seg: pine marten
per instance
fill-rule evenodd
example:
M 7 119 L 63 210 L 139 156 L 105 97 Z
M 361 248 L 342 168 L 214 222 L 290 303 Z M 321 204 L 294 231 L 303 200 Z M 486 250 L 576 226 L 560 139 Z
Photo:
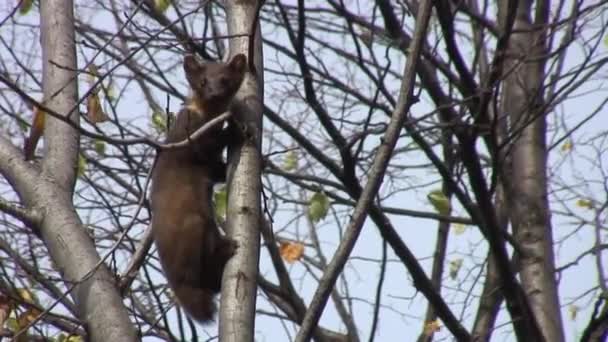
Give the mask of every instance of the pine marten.
M 180 304 L 190 317 L 202 323 L 212 321 L 216 310 L 214 295 L 220 291 L 222 274 L 227 260 L 235 253 L 236 243 L 221 234 L 216 223 L 211 201 L 214 183 L 225 180 L 226 166 L 222 159 L 222 152 L 228 141 L 230 130 L 218 126 L 183 148 L 164 150 L 160 152 L 152 177 L 151 203 L 152 207 L 152 230 L 164 273 Z M 168 130 L 166 142 L 171 143 L 183 140 L 210 120 L 229 109 L 232 100 L 243 80 L 247 65 L 245 55 L 239 54 L 226 63 L 200 63 L 190 54 L 184 58 L 184 69 L 188 82 L 192 89 L 192 95 L 178 114 L 174 125 Z

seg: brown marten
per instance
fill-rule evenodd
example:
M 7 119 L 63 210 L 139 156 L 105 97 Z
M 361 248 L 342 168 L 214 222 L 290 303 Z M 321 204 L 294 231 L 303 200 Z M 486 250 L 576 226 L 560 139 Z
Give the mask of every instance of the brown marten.
M 152 230 L 164 273 L 182 308 L 194 319 L 203 323 L 213 320 L 216 309 L 214 295 L 220 291 L 222 274 L 227 260 L 235 253 L 236 243 L 221 234 L 216 223 L 212 202 L 213 184 L 225 180 L 226 166 L 222 159 L 222 152 L 228 141 L 231 130 L 217 126 L 183 148 L 164 150 L 160 152 L 152 177 L 151 201 L 152 205 Z M 247 64 L 245 55 L 239 54 L 226 63 L 199 63 L 192 54 L 184 57 L 184 69 L 188 82 L 192 89 L 192 95 L 178 114 L 174 125 L 168 130 L 166 143 L 182 141 L 210 120 L 229 109 L 232 99 L 242 83 Z

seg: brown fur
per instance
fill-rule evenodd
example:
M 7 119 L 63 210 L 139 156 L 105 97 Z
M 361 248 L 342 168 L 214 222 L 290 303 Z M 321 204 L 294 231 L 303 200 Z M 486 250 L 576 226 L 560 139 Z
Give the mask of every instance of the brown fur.
M 187 147 L 161 151 L 152 178 L 152 230 L 163 270 L 180 304 L 190 317 L 200 322 L 207 322 L 213 319 L 216 308 L 213 296 L 220 291 L 222 274 L 226 262 L 235 253 L 236 243 L 221 234 L 216 223 L 211 202 L 214 183 L 225 179 L 225 165 L 222 159 L 222 151 L 229 138 L 226 130 L 217 126 L 196 141 L 192 141 Z M 210 120 L 229 109 L 233 97 L 242 82 L 246 68 L 246 59 L 244 55 L 237 55 L 228 63 L 198 63 L 192 55 L 184 58 L 184 69 L 193 94 L 185 106 L 178 114 L 175 124 L 168 131 L 166 142 L 175 142 L 183 140 Z

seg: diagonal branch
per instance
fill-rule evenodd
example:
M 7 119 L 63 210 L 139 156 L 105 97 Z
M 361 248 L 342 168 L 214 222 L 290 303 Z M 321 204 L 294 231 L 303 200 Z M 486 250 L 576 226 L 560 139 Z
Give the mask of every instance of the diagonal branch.
M 315 293 L 306 314 L 301 328 L 296 337 L 296 342 L 304 342 L 310 338 L 313 328 L 317 325 L 324 307 L 339 275 L 343 269 L 347 259 L 353 248 L 362 229 L 369 208 L 382 182 L 385 171 L 410 108 L 413 102 L 413 91 L 416 69 L 431 11 L 431 1 L 426 0 L 421 4 L 409 57 L 406 64 L 398 103 L 392 116 L 383 140 L 382 144 L 379 148 L 374 160 L 369 180 L 362 192 L 354 212 L 353 217 L 336 252 L 321 279 L 319 287 Z M 469 340 L 469 334 L 454 320 L 449 319 L 445 323 L 452 325 L 450 329 L 459 340 Z

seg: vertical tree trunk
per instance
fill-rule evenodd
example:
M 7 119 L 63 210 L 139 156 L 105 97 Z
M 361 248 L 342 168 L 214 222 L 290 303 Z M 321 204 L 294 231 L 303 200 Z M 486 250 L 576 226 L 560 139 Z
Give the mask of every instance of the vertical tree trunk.
M 511 220 L 515 239 L 521 249 L 520 262 L 520 272 L 522 284 L 530 301 L 534 314 L 547 341 L 564 341 L 563 330 L 554 270 L 554 260 L 552 232 L 547 195 L 548 189 L 546 170 L 548 152 L 546 144 L 546 114 L 543 101 L 544 61 L 546 54 L 545 36 L 547 31 L 548 3 L 540 0 L 536 5 L 536 17 L 534 25 L 531 18 L 532 0 L 520 1 L 515 15 L 514 32 L 511 36 L 505 70 L 507 74 L 504 88 L 503 107 L 505 115 L 509 115 L 511 135 L 514 139 L 512 153 L 512 187 L 508 193 L 511 210 Z M 504 10 L 499 15 L 503 21 L 505 15 Z
M 222 287 L 219 327 L 220 341 L 246 342 L 254 340 L 255 315 L 260 238 L 261 207 L 260 203 L 261 185 L 261 150 L 263 91 L 263 72 L 260 24 L 252 22 L 257 19 L 258 1 L 231 1 L 226 2 L 229 35 L 249 35 L 255 24 L 256 37 L 255 42 L 247 36 L 235 37 L 230 40 L 230 56 L 242 52 L 255 61 L 255 69 L 248 73 L 238 94 L 233 109 L 234 120 L 238 123 L 245 136 L 244 142 L 229 151 L 230 168 L 227 213 L 227 229 L 230 236 L 236 240 L 239 246 L 236 255 L 232 257 L 225 268 Z M 250 49 L 250 43 L 254 43 L 254 48 Z
M 135 334 L 126 309 L 116 288 L 114 280 L 103 263 L 98 267 L 100 258 L 92 241 L 83 227 L 73 207 L 72 198 L 75 183 L 78 156 L 79 136 L 75 130 L 59 120 L 48 117 L 45 133 L 45 150 L 42 173 L 37 181 L 19 194 L 31 206 L 42 209 L 44 216 L 40 229 L 41 236 L 48 248 L 50 255 L 59 271 L 64 274 L 69 288 L 73 284 L 78 284 L 71 294 L 77 305 L 80 318 L 87 323 L 90 341 L 137 341 Z M 73 4 L 71 0 L 41 1 L 41 34 L 44 101 L 49 108 L 60 114 L 70 118 L 74 122 L 78 122 L 76 60 Z

